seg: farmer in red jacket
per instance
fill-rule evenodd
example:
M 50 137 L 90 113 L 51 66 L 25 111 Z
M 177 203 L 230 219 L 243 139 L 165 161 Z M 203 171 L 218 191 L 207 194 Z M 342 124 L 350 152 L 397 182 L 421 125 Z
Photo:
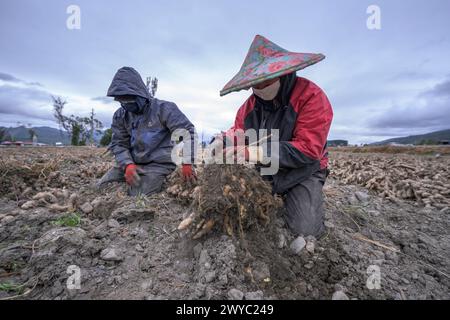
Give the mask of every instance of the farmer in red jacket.
M 233 127 L 226 134 L 229 138 L 238 129 L 246 130 L 251 129 L 266 129 L 269 136 L 271 129 L 279 129 L 279 153 L 269 155 L 279 159 L 279 172 L 269 177 L 275 193 L 283 195 L 286 209 L 285 221 L 294 233 L 305 236 L 312 235 L 318 238 L 325 233 L 322 189 L 326 179 L 328 161 L 326 143 L 333 116 L 332 108 L 326 95 L 316 84 L 304 78 L 297 77 L 295 72 L 325 59 L 324 55 L 289 52 L 257 34 L 254 40 L 239 73 L 224 87 L 220 94 L 222 96 L 234 91 L 252 88 L 253 93 L 238 110 Z M 247 146 L 244 153 L 247 158 L 261 159 L 261 151 L 253 146 Z

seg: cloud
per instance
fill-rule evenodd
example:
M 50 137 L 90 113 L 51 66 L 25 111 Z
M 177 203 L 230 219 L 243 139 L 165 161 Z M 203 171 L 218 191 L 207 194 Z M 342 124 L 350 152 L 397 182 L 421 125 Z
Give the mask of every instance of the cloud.
M 446 80 L 441 83 L 437 84 L 434 88 L 423 93 L 422 96 L 434 98 L 440 98 L 438 97 L 446 98 L 450 98 L 450 75 Z
M 104 96 L 105 97 L 99 96 L 101 97 L 97 97 L 91 98 L 92 101 L 96 101 L 101 102 L 106 104 L 113 103 L 115 102 L 113 98 L 112 97 L 108 97 Z
M 5 73 L 0 72 L 0 80 L 5 81 L 3 82 L 19 83 L 31 86 L 36 86 L 43 87 L 41 86 L 43 85 L 38 82 L 28 82 L 18 78 L 12 75 Z
M 92 107 L 106 126 L 111 122 L 112 114 L 120 105 L 103 97 L 116 70 L 125 65 L 132 65 L 144 76 L 157 76 L 161 83 L 156 97 L 175 102 L 199 129 L 208 132 L 229 128 L 239 107 L 250 93 L 245 91 L 220 98 L 218 92 L 239 69 L 254 35 L 262 34 L 288 50 L 303 52 L 323 52 L 328 57 L 321 64 L 301 71 L 299 75 L 312 80 L 325 90 L 333 106 L 335 115 L 330 137 L 342 138 L 357 142 L 377 141 L 384 135 L 390 137 L 438 128 L 448 121 L 448 83 L 441 81 L 450 68 L 450 61 L 447 57 L 450 45 L 447 34 L 450 24 L 448 17 L 449 2 L 444 0 L 433 2 L 413 1 L 406 16 L 404 4 L 386 0 L 379 0 L 384 14 L 382 31 L 368 31 L 365 25 L 366 5 L 358 1 L 345 1 L 337 11 L 333 2 L 301 2 L 293 0 L 286 6 L 271 6 L 271 15 L 267 17 L 268 0 L 261 0 L 258 7 L 251 2 L 198 0 L 193 2 L 137 1 L 123 13 L 123 4 L 104 0 L 95 1 L 77 0 L 82 10 L 82 28 L 78 30 L 66 30 L 65 3 L 43 5 L 35 1 L 27 0 L 21 2 L 7 1 L 1 5 L 3 14 L 0 20 L 0 37 L 9 40 L 0 52 L 0 71 L 13 73 L 0 73 L 0 86 L 7 85 L 15 87 L 3 87 L 0 102 L 0 121 L 4 122 L 15 117 L 34 117 L 39 124 L 52 117 L 50 94 L 57 94 L 67 99 L 66 114 L 88 115 Z M 249 19 L 249 13 L 253 16 L 266 16 L 266 19 Z M 41 80 L 45 87 L 40 86 L 30 79 Z
M 0 72 L 0 80 L 2 80 L 6 82 L 21 82 L 23 81 L 9 74 L 4 73 Z
M 407 71 L 403 71 L 396 74 L 390 77 L 389 81 L 398 81 L 409 80 L 407 81 L 414 80 L 426 80 L 433 77 L 431 73 L 428 73 L 408 70 Z
M 450 128 L 450 76 L 449 78 L 437 84 L 433 88 L 421 92 L 412 99 L 400 104 L 394 104 L 385 110 L 380 114 L 369 121 L 369 127 L 376 129 L 386 129 L 390 130 L 403 129 L 415 130 L 419 129 L 425 131 L 435 131 Z
M 47 120 L 52 119 L 51 108 L 51 94 L 44 90 L 31 87 L 22 87 L 10 85 L 0 85 L 0 114 L 17 115 L 26 116 L 38 119 Z
M 64 114 L 69 115 L 74 114 L 80 116 L 88 116 L 93 107 L 97 116 L 106 126 L 110 125 L 112 114 L 117 106 L 111 106 L 110 101 L 101 97 L 95 98 L 88 98 L 83 96 L 71 95 L 62 95 L 48 90 L 43 87 L 37 87 L 30 82 L 27 82 L 9 74 L 0 73 L 0 78 L 4 83 L 0 83 L 0 116 L 2 125 L 14 125 L 18 122 L 25 123 L 30 123 L 34 125 L 50 125 L 57 126 L 53 114 L 52 96 L 60 96 L 68 102 L 64 109 Z

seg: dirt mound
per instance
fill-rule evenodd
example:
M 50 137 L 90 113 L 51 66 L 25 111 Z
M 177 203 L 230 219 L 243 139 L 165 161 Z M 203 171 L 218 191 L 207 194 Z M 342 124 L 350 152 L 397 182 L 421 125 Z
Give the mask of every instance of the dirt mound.
M 65 186 L 48 184 L 43 176 L 33 180 L 24 180 L 24 188 L 32 188 L 26 195 L 13 191 L 11 196 L 0 196 L 0 299 L 282 299 L 325 299 L 338 298 L 361 299 L 449 299 L 449 215 L 435 207 L 423 208 L 413 201 L 399 200 L 395 202 L 368 193 L 366 189 L 330 178 L 325 186 L 327 235 L 321 239 L 294 237 L 287 229 L 282 218 L 284 208 L 279 209 L 267 186 L 253 171 L 237 167 L 231 169 L 218 167 L 199 172 L 199 185 L 183 185 L 176 198 L 165 192 L 148 197 L 128 198 L 124 184 L 112 184 L 100 191 L 95 189 L 96 178 L 112 164 L 112 157 L 101 156 L 105 150 L 86 148 L 17 148 L 0 151 L 2 161 L 36 162 L 44 158 L 58 159 L 57 176 L 65 180 Z M 206 236 L 196 240 L 177 227 L 193 212 L 197 212 L 201 218 L 219 217 L 216 227 Z M 224 211 L 237 220 L 243 214 L 238 203 L 245 206 L 244 245 L 237 229 L 229 236 L 224 227 Z M 77 267 L 80 272 L 80 287 L 68 287 Z M 248 191 L 257 186 L 249 183 L 256 183 L 261 193 L 249 195 Z M 38 201 L 38 205 L 22 208 L 27 201 Z M 354 157 L 343 157 L 340 161 L 358 162 Z M 67 207 L 62 211 L 52 210 L 54 204 Z M 40 193 L 51 193 L 38 200 L 32 199 Z M 69 201 L 72 194 L 78 195 L 71 207 Z M 208 184 L 206 188 L 193 191 L 204 183 Z M 379 279 L 379 287 L 373 285 L 373 279 Z M 261 211 L 270 218 L 262 220 Z
M 74 211 L 78 194 L 69 193 L 73 186 L 91 182 L 93 178 L 100 178 L 112 165 L 110 158 L 105 158 L 104 150 L 87 147 L 85 148 L 68 148 L 64 149 L 54 148 L 30 148 L 23 152 L 15 150 L 8 157 L 3 154 L 0 160 L 0 191 L 3 196 L 17 202 L 20 207 L 26 203 L 24 209 L 40 206 L 53 206 L 54 211 L 65 211 L 70 208 Z
M 206 234 L 216 226 L 226 234 L 232 237 L 238 236 L 241 241 L 245 241 L 244 231 L 255 225 L 266 228 L 274 217 L 276 212 L 282 205 L 281 200 L 272 195 L 270 184 L 262 178 L 254 168 L 241 165 L 209 165 L 199 168 L 195 185 L 184 183 L 177 172 L 170 179 L 172 185 L 167 189 L 168 193 L 179 199 L 182 203 L 189 204 L 189 215 L 180 223 L 179 230 L 190 229 L 194 239 L 198 239 Z
M 0 193 L 6 196 L 13 197 L 20 195 L 30 186 L 34 186 L 39 180 L 48 182 L 54 177 L 54 173 L 59 169 L 57 161 L 46 159 L 41 159 L 38 161 L 24 162 L 14 158 L 12 159 L 1 159 L 0 164 Z

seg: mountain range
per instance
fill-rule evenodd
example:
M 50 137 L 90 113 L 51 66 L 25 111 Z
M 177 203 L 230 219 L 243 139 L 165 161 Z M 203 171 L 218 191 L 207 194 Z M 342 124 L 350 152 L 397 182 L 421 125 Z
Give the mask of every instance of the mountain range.
M 15 141 L 32 141 L 32 137 L 30 137 L 29 129 L 33 129 L 36 134 L 39 143 L 43 143 L 53 145 L 57 142 L 61 142 L 66 145 L 70 144 L 70 135 L 65 131 L 54 128 L 44 126 L 40 127 L 27 128 L 24 126 L 17 127 L 9 127 L 11 128 L 0 127 L 0 129 L 4 129 L 6 132 L 5 136 L 8 135 Z
M 414 135 L 403 137 L 393 138 L 373 143 L 370 145 L 384 145 L 393 143 L 402 144 L 412 144 L 437 143 L 441 141 L 450 141 L 450 129 L 438 131 L 420 135 Z M 41 127 L 34 127 L 32 128 L 36 134 L 39 143 L 43 143 L 53 145 L 57 142 L 61 142 L 66 145 L 70 145 L 70 135 L 65 131 L 50 127 L 43 126 Z M 9 127 L 11 128 L 0 127 L 0 129 L 6 130 L 6 134 L 10 136 L 16 141 L 31 141 L 32 139 L 30 136 L 29 129 L 24 126 L 17 127 Z M 94 139 L 98 142 L 101 139 L 102 133 L 95 135 Z
M 438 143 L 442 141 L 450 141 L 450 129 L 446 129 L 448 130 L 443 130 L 424 134 L 420 135 L 414 135 L 403 137 L 393 138 L 386 140 L 378 142 L 373 143 L 370 145 L 384 145 L 393 143 L 402 144 L 412 144 L 416 145 L 421 144 L 434 144 Z

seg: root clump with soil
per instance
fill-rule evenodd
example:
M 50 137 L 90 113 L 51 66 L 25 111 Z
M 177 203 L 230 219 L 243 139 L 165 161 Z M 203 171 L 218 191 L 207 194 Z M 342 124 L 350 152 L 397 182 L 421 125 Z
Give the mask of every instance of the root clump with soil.
M 189 230 L 194 240 L 200 238 L 215 228 L 220 229 L 226 234 L 233 237 L 237 235 L 242 241 L 244 237 L 244 232 L 254 226 L 265 228 L 270 224 L 277 210 L 282 204 L 281 199 L 273 195 L 270 184 L 262 178 L 258 171 L 251 167 L 243 165 L 207 165 L 199 169 L 197 181 L 192 184 L 184 184 L 177 172 L 172 175 L 170 181 L 171 186 L 167 189 L 168 193 L 186 204 L 190 204 L 186 215 L 178 227 L 179 230 Z

